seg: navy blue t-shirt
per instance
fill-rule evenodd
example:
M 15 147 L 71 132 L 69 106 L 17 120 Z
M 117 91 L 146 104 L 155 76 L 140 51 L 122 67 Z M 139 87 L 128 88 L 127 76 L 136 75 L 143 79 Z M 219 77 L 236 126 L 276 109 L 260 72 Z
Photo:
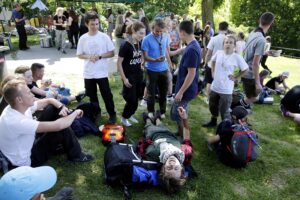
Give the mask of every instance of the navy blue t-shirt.
M 23 10 L 18 11 L 14 10 L 13 9 L 12 15 L 15 20 L 18 19 L 20 20 L 24 17 Z M 23 20 L 20 22 L 16 22 L 16 25 L 25 25 L 25 21 Z
M 201 50 L 199 44 L 196 40 L 194 40 L 189 44 L 188 44 L 184 51 L 180 64 L 179 69 L 176 85 L 175 89 L 175 93 L 177 93 L 180 89 L 184 82 L 188 72 L 188 68 L 196 68 L 196 74 L 193 81 L 189 87 L 184 93 L 182 99 L 183 100 L 189 101 L 193 99 L 197 95 L 198 87 L 198 75 L 199 77 L 198 69 L 199 65 L 200 67 Z

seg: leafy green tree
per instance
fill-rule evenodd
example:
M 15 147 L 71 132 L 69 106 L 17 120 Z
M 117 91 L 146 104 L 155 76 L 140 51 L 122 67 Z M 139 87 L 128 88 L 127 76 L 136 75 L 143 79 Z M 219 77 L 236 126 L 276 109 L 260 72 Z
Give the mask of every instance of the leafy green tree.
M 247 26 L 253 29 L 258 25 L 258 21 L 261 14 L 267 11 L 273 12 L 275 15 L 275 22 L 271 28 L 268 33 L 272 38 L 272 42 L 273 46 L 278 46 L 292 48 L 300 48 L 300 30 L 299 26 L 300 22 L 300 0 L 263 0 L 265 1 L 257 0 L 231 0 L 231 18 L 232 22 L 236 25 L 242 25 Z M 286 52 L 295 55 L 300 56 L 300 52 Z

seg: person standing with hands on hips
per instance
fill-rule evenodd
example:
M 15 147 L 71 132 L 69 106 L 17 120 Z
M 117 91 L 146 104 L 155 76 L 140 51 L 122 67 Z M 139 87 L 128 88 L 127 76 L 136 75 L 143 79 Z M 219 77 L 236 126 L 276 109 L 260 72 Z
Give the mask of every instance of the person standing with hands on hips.
M 56 14 L 53 19 L 53 23 L 56 27 L 55 35 L 56 39 L 57 50 L 63 52 L 61 53 L 66 54 L 65 47 L 66 47 L 65 40 L 66 34 L 67 34 L 66 30 L 67 24 L 67 19 L 65 15 L 63 15 L 64 10 L 62 7 L 58 7 L 56 10 Z
M 166 106 L 166 99 L 168 87 L 168 76 L 169 66 L 171 66 L 169 40 L 169 36 L 165 33 L 166 23 L 161 19 L 155 19 L 155 20 L 152 26 L 152 33 L 145 37 L 142 43 L 142 49 L 145 61 L 146 61 L 147 79 L 148 99 L 147 103 L 148 115 L 152 120 L 154 118 L 155 104 L 155 97 L 157 86 L 159 90 L 159 94 L 160 116 L 161 118 L 165 118 Z
M 97 95 L 97 84 L 105 104 L 106 109 L 109 115 L 108 123 L 114 124 L 116 121 L 116 115 L 114 103 L 113 98 L 109 84 L 108 75 L 108 58 L 114 57 L 114 47 L 113 43 L 107 34 L 102 33 L 98 31 L 99 25 L 99 18 L 98 14 L 92 11 L 86 13 L 85 18 L 84 16 L 86 26 L 87 26 L 89 31 L 80 37 L 77 48 L 77 57 L 84 60 L 84 70 L 83 74 L 84 78 L 84 83 L 86 91 L 86 95 L 90 98 L 90 102 L 95 106 L 97 113 L 101 113 L 99 102 Z
M 141 63 L 142 65 L 142 59 L 141 42 L 145 35 L 146 31 L 145 27 L 142 23 L 137 21 L 127 27 L 126 33 L 128 37 L 125 42 L 120 48 L 118 60 L 117 62 L 118 70 L 120 74 L 123 81 L 123 90 L 122 94 L 126 102 L 123 112 L 121 121 L 124 126 L 132 126 L 131 122 L 134 123 L 139 123 L 133 116 L 138 106 L 139 95 L 142 89 L 143 73 Z
M 27 36 L 25 27 L 25 23 L 26 17 L 24 15 L 21 5 L 18 3 L 15 4 L 15 9 L 13 10 L 12 15 L 16 23 L 16 27 L 19 37 L 19 49 L 22 50 L 26 50 L 30 49 L 27 45 Z
M 198 89 L 198 67 L 200 66 L 201 56 L 201 50 L 199 44 L 195 38 L 194 33 L 193 23 L 189 21 L 182 21 L 179 26 L 179 34 L 181 41 L 187 45 L 185 49 L 180 63 L 178 75 L 176 84 L 175 89 L 175 101 L 172 106 L 171 111 L 171 119 L 177 122 L 178 126 L 178 131 L 179 135 L 183 136 L 183 126 L 182 121 L 178 112 L 178 107 L 183 107 L 187 112 L 188 108 L 188 104 L 192 99 L 196 97 Z

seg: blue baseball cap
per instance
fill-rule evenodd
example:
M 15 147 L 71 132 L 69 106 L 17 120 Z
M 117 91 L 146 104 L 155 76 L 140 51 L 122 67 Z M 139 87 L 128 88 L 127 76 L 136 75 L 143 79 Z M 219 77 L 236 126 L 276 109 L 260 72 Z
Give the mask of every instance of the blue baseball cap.
M 56 171 L 52 167 L 46 166 L 34 168 L 26 166 L 22 166 L 12 170 L 5 174 L 0 180 L 0 200 L 8 200 L 12 199 L 19 200 L 30 200 L 33 196 L 37 194 L 45 191 L 53 187 L 56 182 L 57 178 Z

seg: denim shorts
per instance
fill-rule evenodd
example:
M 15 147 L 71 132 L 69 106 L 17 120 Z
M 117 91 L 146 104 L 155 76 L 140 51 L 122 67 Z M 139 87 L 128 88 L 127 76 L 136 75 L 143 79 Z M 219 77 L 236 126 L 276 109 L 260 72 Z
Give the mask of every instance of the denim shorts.
M 179 107 L 183 107 L 186 111 L 188 114 L 188 105 L 189 101 L 183 100 L 179 102 L 174 101 L 174 103 L 172 105 L 170 113 L 171 118 L 173 121 L 180 122 L 181 120 L 180 115 L 179 117 L 178 109 Z

